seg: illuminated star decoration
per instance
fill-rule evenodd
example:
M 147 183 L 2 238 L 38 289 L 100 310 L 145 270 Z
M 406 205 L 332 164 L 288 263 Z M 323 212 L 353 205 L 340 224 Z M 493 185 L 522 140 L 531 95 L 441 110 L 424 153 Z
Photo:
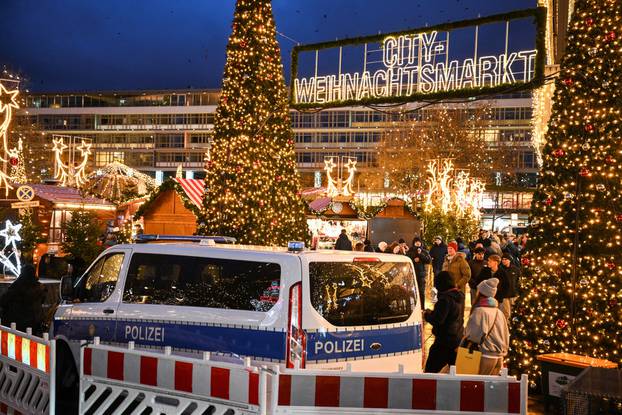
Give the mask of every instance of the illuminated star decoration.
M 9 220 L 5 220 L 5 229 L 0 230 L 0 237 L 4 237 L 4 246 L 0 253 L 0 262 L 3 266 L 3 271 L 6 272 L 6 271 L 10 272 L 16 276 L 19 276 L 21 271 L 21 263 L 16 244 L 16 242 L 22 241 L 19 232 L 21 230 L 22 224 L 17 224 L 13 225 Z M 9 248 L 9 252 L 7 255 L 7 248 Z
M 327 189 L 326 189 L 328 197 L 333 197 L 338 195 L 339 191 L 336 185 L 337 181 L 332 177 L 332 172 L 336 165 L 335 164 L 332 157 L 324 159 L 324 165 L 325 163 L 324 170 L 326 171 L 327 179 Z
M 53 148 L 52 150 L 55 154 L 55 178 L 59 180 L 62 186 L 72 185 L 79 187 L 83 185 L 87 179 L 85 171 L 91 151 L 92 144 L 86 141 L 86 139 L 81 139 L 81 144 L 75 148 L 80 152 L 82 160 L 74 166 L 63 162 L 62 157 L 64 152 L 68 147 L 64 142 L 64 138 L 60 136 L 56 138 L 53 136 Z
M 353 187 L 354 181 L 354 177 L 356 170 L 357 159 L 349 158 L 345 166 L 348 172 L 348 176 L 343 185 L 342 192 L 343 196 L 349 196 L 355 194 Z
M 16 101 L 19 90 L 8 90 L 0 81 L 0 113 L 2 117 L 2 123 L 0 123 L 0 135 L 2 139 L 2 148 L 0 148 L 0 162 L 7 163 L 10 157 L 8 146 L 8 142 L 7 131 L 12 120 L 13 110 L 20 108 Z M 14 188 L 13 187 L 10 182 L 10 177 L 2 170 L 0 170 L 0 188 L 5 187 L 5 196 L 8 196 L 9 191 Z

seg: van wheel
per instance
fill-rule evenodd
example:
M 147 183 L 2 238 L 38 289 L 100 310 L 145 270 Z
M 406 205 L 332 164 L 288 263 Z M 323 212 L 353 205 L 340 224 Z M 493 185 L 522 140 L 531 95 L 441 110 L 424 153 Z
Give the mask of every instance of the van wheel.
M 79 381 L 78 372 L 71 352 L 67 344 L 63 342 L 57 342 L 56 370 L 56 413 L 61 414 L 78 414 L 78 410 L 79 390 L 78 391 Z

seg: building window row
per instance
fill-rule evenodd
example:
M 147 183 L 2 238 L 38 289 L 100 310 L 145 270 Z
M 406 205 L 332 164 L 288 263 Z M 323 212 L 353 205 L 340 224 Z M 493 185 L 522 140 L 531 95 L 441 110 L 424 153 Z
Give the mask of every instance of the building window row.
M 77 95 L 32 95 L 26 97 L 26 105 L 30 108 L 70 108 L 93 107 L 125 107 L 148 106 L 196 106 L 217 105 L 219 100 L 220 91 L 206 91 L 199 93 L 179 93 L 157 94 L 144 94 L 134 95 L 130 94 L 98 95 L 91 95 L 87 94 Z
M 297 162 L 303 164 L 312 164 L 319 165 L 323 164 L 326 159 L 332 157 L 348 157 L 355 158 L 360 165 L 369 166 L 375 164 L 377 157 L 376 153 L 368 152 L 343 152 L 339 153 L 333 152 L 299 152 L 297 155 Z
M 372 143 L 376 143 L 380 141 L 381 133 L 379 132 L 364 132 L 354 131 L 352 132 L 303 132 L 305 133 L 297 132 L 295 134 L 295 139 L 296 143 Z

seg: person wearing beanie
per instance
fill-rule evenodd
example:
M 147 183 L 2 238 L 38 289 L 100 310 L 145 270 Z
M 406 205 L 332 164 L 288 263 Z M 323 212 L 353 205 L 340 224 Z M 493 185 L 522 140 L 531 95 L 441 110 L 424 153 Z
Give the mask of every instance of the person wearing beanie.
M 412 245 L 406 254 L 413 262 L 416 276 L 419 293 L 421 308 L 424 309 L 426 286 L 426 265 L 432 261 L 429 253 L 424 247 L 420 238 L 416 237 L 412 240 Z
M 438 299 L 433 310 L 426 309 L 423 315 L 425 321 L 432 325 L 432 332 L 435 336 L 435 340 L 430 349 L 425 368 L 425 373 L 437 373 L 447 366 L 455 365 L 457 352 L 457 348 L 463 336 L 464 306 L 464 295 L 455 285 L 452 276 L 446 271 L 442 271 L 435 277 L 435 287 L 438 292 Z
M 378 243 L 378 251 L 376 252 L 383 253 L 386 251 L 388 244 L 384 241 L 382 241 Z
M 455 241 L 451 241 L 447 246 L 447 255 L 443 263 L 442 270 L 444 271 L 448 271 L 452 277 L 456 286 L 462 293 L 466 293 L 466 285 L 471 276 L 471 271 L 464 253 L 457 252 L 458 246 Z
M 438 273 L 442 271 L 443 263 L 448 252 L 447 249 L 447 245 L 443 241 L 442 236 L 436 236 L 433 241 L 433 244 L 429 251 L 430 255 L 432 259 L 432 265 L 434 276 L 438 275 Z
M 499 375 L 503 364 L 503 359 L 507 354 L 509 346 L 509 331 L 507 321 L 503 314 L 498 308 L 498 304 L 494 297 L 497 293 L 499 280 L 495 278 L 491 278 L 480 282 L 477 287 L 477 296 L 465 329 L 465 340 L 478 344 L 482 355 L 479 371 L 479 375 Z
M 501 263 L 501 257 L 497 255 L 492 255 L 488 258 L 487 265 L 488 266 L 483 268 L 476 280 L 477 284 L 484 280 L 492 278 L 499 280 L 499 285 L 496 291 L 495 299 L 497 300 L 500 309 L 503 313 L 508 321 L 509 321 L 511 313 L 511 308 L 510 299 L 512 295 L 511 290 L 510 278 L 502 267 L 500 267 Z

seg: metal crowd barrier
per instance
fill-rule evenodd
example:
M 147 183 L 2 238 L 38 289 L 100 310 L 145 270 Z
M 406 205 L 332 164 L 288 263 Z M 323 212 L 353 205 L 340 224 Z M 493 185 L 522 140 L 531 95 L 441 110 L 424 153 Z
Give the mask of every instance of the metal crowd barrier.
M 391 413 L 414 414 L 516 414 L 527 415 L 527 404 L 528 386 L 527 376 L 523 375 L 520 380 L 507 375 L 507 369 L 503 371 L 501 376 L 457 375 L 453 366 L 448 374 L 406 374 L 401 371 L 396 373 L 377 373 L 314 371 L 306 370 L 286 370 L 272 377 L 271 389 L 279 392 L 272 397 L 270 408 L 273 414 L 338 414 L 351 413 L 364 414 Z
M 14 323 L 10 327 L 0 326 L 0 412 L 8 414 L 48 414 L 53 415 L 55 411 L 55 340 L 49 340 L 47 332 L 42 338 L 32 335 L 32 330 L 28 328 L 26 334 L 17 330 Z
M 527 376 L 523 375 L 520 380 L 509 376 L 505 369 L 500 376 L 456 375 L 454 366 L 448 374 L 410 374 L 400 371 L 393 373 L 338 372 L 315 370 L 281 370 L 276 366 L 258 368 L 251 366 L 249 360 L 240 365 L 212 361 L 208 352 L 202 359 L 172 355 L 169 347 L 162 353 L 134 349 L 133 342 L 126 348 L 101 345 L 96 337 L 94 344 L 83 345 L 81 354 L 80 413 L 119 413 L 138 414 L 150 409 L 151 413 L 174 414 L 324 414 L 443 414 L 527 414 Z
M 96 337 L 92 344 L 85 344 L 81 349 L 81 368 L 79 402 L 80 413 L 114 413 L 141 414 L 145 410 L 160 414 L 210 414 L 219 415 L 266 414 L 266 397 L 267 373 L 251 366 L 249 360 L 243 365 L 211 361 L 209 353 L 204 353 L 203 359 L 189 358 L 173 355 L 168 347 L 161 353 L 133 349 L 135 345 L 131 341 L 126 348 L 102 345 Z

